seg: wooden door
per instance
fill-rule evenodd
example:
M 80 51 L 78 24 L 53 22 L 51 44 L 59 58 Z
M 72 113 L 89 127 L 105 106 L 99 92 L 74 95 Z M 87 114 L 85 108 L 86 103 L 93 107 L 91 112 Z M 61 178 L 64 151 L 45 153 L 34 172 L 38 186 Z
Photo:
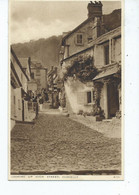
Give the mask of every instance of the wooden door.
M 116 113 L 119 109 L 119 99 L 118 90 L 118 86 L 113 83 L 109 83 L 111 84 L 108 84 L 108 89 L 107 87 L 108 93 L 108 114 L 109 118 L 115 117 Z

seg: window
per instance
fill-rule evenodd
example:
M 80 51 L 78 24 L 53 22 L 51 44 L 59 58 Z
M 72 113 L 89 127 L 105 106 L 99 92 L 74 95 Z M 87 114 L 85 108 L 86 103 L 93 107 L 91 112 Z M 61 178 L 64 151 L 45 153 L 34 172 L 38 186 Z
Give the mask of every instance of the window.
M 78 33 L 76 37 L 76 44 L 79 45 L 83 45 L 83 34 L 82 33 Z
M 88 92 L 87 93 L 87 102 L 88 104 L 92 102 L 91 93 L 91 91 L 90 91 Z
M 109 44 L 105 44 L 107 45 L 104 45 L 104 51 L 105 61 L 105 65 L 109 64 Z
M 34 73 L 31 73 L 31 78 L 34 79 Z

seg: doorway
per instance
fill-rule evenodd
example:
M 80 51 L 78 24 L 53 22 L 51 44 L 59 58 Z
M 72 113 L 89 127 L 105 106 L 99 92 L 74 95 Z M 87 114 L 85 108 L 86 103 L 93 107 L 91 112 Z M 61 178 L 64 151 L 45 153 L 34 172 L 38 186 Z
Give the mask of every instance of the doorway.
M 118 89 L 118 85 L 114 83 L 109 83 L 107 87 L 108 101 L 108 118 L 111 118 L 116 116 L 116 113 L 119 109 L 119 98 Z

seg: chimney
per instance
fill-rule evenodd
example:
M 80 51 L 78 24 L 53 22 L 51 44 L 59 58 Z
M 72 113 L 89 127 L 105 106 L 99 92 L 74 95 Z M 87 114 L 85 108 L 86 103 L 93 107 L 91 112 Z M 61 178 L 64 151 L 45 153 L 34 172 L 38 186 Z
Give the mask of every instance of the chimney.
M 102 1 L 97 1 L 99 2 L 95 1 L 94 4 L 91 0 L 90 3 L 89 3 L 87 8 L 88 10 L 88 18 L 95 17 L 101 17 L 102 15 L 102 6 L 103 6 L 101 2 Z

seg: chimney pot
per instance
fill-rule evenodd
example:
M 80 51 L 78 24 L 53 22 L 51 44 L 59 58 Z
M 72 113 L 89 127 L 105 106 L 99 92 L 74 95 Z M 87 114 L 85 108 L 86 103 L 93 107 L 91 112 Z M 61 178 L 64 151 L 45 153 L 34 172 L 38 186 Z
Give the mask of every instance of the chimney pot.
M 90 3 L 89 3 L 87 8 L 88 10 L 88 18 L 93 17 L 101 17 L 102 15 L 102 6 L 103 6 L 100 0 L 99 2 L 95 1 L 94 4 L 91 0 Z

